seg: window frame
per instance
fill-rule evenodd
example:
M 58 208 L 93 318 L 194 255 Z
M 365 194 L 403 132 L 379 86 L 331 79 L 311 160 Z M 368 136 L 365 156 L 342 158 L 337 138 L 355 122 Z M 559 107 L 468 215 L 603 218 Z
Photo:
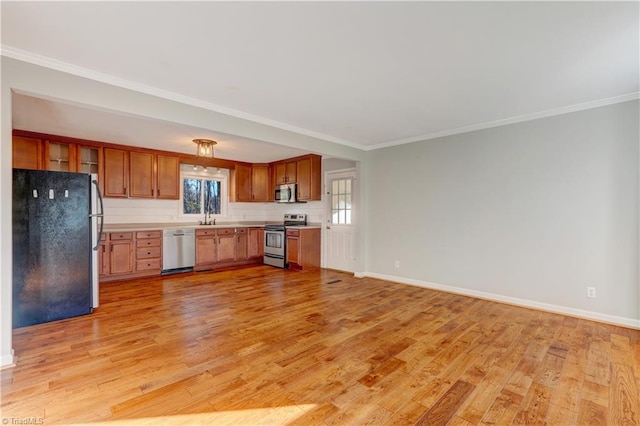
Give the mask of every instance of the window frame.
M 183 212 L 184 202 L 184 179 L 194 179 L 203 180 L 220 181 L 220 192 L 221 202 L 220 204 L 221 210 L 220 214 L 210 214 L 210 218 L 226 218 L 228 215 L 228 171 L 221 169 L 212 171 L 209 169 L 205 170 L 199 166 L 195 171 L 192 165 L 183 165 L 180 171 L 180 196 L 178 206 L 177 205 L 179 219 L 188 221 L 201 220 L 204 216 L 204 181 L 201 187 L 201 192 L 200 196 L 201 204 L 201 212 L 188 214 Z

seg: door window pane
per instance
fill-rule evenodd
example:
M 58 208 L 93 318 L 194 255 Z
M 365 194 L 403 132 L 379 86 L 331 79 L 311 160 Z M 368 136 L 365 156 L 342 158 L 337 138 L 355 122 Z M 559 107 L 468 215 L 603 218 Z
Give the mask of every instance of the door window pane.
M 332 195 L 331 193 L 332 209 L 331 220 L 332 224 L 342 224 L 347 225 L 351 224 L 351 215 L 352 205 L 351 201 L 352 197 L 352 179 L 337 179 L 332 181 L 331 185 Z

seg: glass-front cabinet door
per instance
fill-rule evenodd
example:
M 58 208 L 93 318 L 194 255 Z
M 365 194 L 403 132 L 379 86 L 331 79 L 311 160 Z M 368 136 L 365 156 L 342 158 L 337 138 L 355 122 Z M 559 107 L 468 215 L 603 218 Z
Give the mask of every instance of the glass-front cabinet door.
M 102 153 L 101 148 L 95 147 L 82 146 L 78 146 L 78 163 L 77 170 L 78 172 L 91 174 L 92 173 L 99 173 L 99 166 L 102 161 Z
M 47 141 L 45 147 L 45 162 L 47 170 L 56 171 L 72 172 L 76 171 L 75 158 L 76 160 L 75 153 L 76 155 L 75 145 L 71 144 L 53 142 Z

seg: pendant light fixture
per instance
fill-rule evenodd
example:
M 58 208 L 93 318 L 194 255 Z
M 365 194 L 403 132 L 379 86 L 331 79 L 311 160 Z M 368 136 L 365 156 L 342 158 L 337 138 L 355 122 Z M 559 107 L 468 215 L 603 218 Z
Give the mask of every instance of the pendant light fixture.
M 212 158 L 214 157 L 214 151 L 213 147 L 217 144 L 217 142 L 209 139 L 193 139 L 193 141 L 197 146 L 197 157 Z

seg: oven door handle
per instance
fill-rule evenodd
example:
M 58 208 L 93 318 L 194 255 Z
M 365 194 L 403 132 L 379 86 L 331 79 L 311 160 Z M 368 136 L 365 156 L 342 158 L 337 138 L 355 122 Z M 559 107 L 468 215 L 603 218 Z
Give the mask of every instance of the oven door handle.
M 269 253 L 265 253 L 264 256 L 266 257 L 278 259 L 283 259 L 284 257 L 285 256 L 280 256 L 271 254 Z

